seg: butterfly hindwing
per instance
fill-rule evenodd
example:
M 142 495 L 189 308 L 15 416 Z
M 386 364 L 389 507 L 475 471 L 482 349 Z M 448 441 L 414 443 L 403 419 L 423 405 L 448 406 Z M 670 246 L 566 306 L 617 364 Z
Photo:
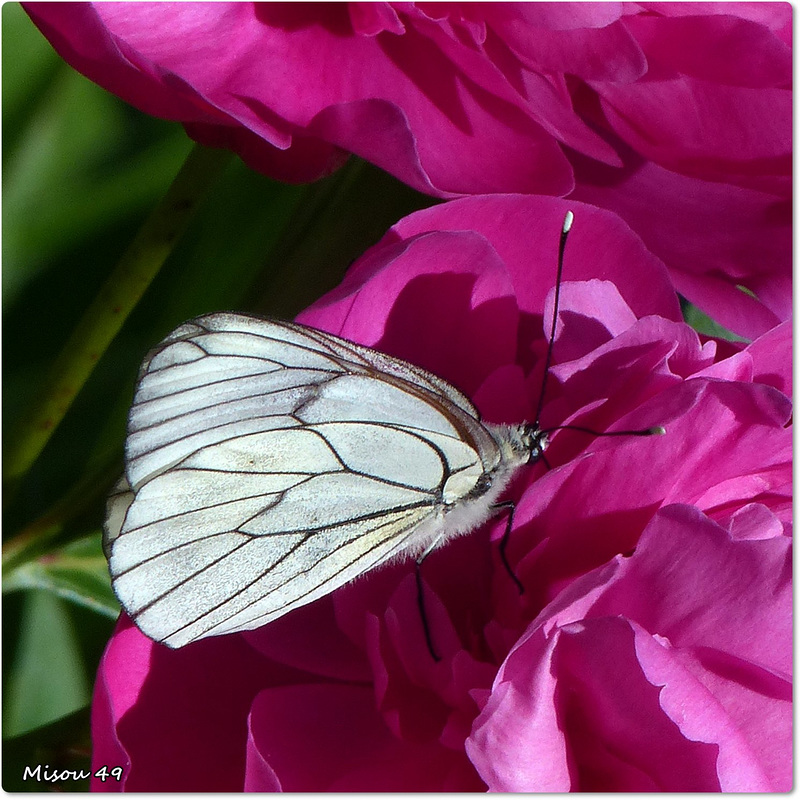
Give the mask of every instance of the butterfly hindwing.
M 402 550 L 419 526 L 434 525 L 447 491 L 465 492 L 498 460 L 497 448 L 468 399 L 439 378 L 402 361 L 303 326 L 223 313 L 204 316 L 181 326 L 148 355 L 141 372 L 129 418 L 125 478 L 111 498 L 104 542 L 117 595 L 144 633 L 175 647 L 202 637 L 253 628 L 324 595 Z

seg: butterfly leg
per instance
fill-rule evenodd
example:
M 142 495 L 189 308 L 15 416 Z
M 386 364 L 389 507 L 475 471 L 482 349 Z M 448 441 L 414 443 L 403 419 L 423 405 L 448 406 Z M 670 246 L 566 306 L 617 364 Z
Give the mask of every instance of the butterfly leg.
M 434 661 L 438 662 L 441 660 L 434 647 L 426 610 L 424 595 L 424 587 L 421 574 L 421 566 L 426 557 L 433 551 L 443 538 L 440 536 L 430 544 L 420 556 L 415 561 L 415 573 L 417 589 L 417 601 L 427 646 Z
M 511 566 L 507 558 L 506 549 L 509 541 L 512 528 L 515 506 L 514 501 L 505 501 L 494 505 L 492 509 L 502 509 L 508 511 L 506 525 L 499 547 L 500 558 L 505 568 L 517 587 L 520 594 L 524 594 L 524 587 Z

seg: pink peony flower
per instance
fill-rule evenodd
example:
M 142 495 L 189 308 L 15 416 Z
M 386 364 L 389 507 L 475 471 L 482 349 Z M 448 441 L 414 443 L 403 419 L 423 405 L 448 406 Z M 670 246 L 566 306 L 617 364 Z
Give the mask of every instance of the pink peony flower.
M 787 791 L 791 786 L 791 655 L 786 643 L 791 637 L 791 543 L 775 514 L 762 504 L 740 506 L 726 527 L 715 522 L 693 505 L 673 504 L 659 510 L 644 529 L 632 557 L 620 556 L 577 580 L 540 614 L 509 652 L 466 744 L 467 752 L 488 786 L 495 791 L 562 791 L 572 789 L 616 791 Z
M 508 492 L 517 502 L 508 556 L 526 591 L 521 596 L 498 558 L 503 516 L 432 554 L 423 565 L 431 632 L 442 660 L 431 659 L 420 622 L 412 564 L 387 566 L 256 631 L 203 640 L 175 652 L 153 644 L 123 617 L 102 659 L 93 704 L 94 762 L 126 767 L 122 784 L 95 783 L 95 788 L 137 791 L 457 791 L 668 790 L 787 791 L 791 784 L 791 444 L 788 358 L 791 330 L 786 324 L 745 348 L 728 345 L 723 354 L 684 325 L 664 267 L 618 217 L 576 203 L 576 222 L 568 244 L 552 376 L 541 418 L 545 428 L 568 422 L 603 430 L 665 425 L 666 436 L 595 439 L 568 429 L 554 434 L 545 465 L 533 465 Z M 415 214 L 401 221 L 352 268 L 343 284 L 301 315 L 300 320 L 414 361 L 466 390 L 492 422 L 532 419 L 538 398 L 564 200 L 512 195 L 468 198 Z
M 151 115 L 182 121 L 191 136 L 204 144 L 233 148 L 252 166 L 280 179 L 306 181 L 337 168 L 349 151 L 371 161 L 421 191 L 442 197 L 493 192 L 565 194 L 616 211 L 667 265 L 677 290 L 722 324 L 750 339 L 767 331 L 791 314 L 791 6 L 778 3 L 703 3 L 420 4 L 146 3 L 30 3 L 26 10 L 62 56 L 85 75 Z

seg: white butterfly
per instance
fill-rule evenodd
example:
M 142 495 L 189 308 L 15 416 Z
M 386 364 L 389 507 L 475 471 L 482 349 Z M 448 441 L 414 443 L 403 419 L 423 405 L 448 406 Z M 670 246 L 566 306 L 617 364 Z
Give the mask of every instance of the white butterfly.
M 548 441 L 537 425 L 495 425 L 483 423 L 471 401 L 445 381 L 411 364 L 309 327 L 230 313 L 214 313 L 181 325 L 150 353 L 143 364 L 128 422 L 125 474 L 109 500 L 104 542 L 115 592 L 129 615 L 148 637 L 176 648 L 201 638 L 256 628 L 323 596 L 374 567 L 402 555 L 420 556 L 453 537 L 471 531 L 491 517 L 493 505 L 519 467 L 540 456 Z

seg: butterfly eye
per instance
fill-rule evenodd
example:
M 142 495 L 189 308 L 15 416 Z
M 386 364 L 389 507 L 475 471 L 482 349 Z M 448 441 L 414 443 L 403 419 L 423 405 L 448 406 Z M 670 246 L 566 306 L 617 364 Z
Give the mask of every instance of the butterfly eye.
M 528 437 L 528 449 L 529 455 L 527 463 L 532 464 L 540 459 L 544 458 L 544 452 L 549 443 L 549 434 L 540 430 L 539 431 L 538 426 L 529 428 Z

